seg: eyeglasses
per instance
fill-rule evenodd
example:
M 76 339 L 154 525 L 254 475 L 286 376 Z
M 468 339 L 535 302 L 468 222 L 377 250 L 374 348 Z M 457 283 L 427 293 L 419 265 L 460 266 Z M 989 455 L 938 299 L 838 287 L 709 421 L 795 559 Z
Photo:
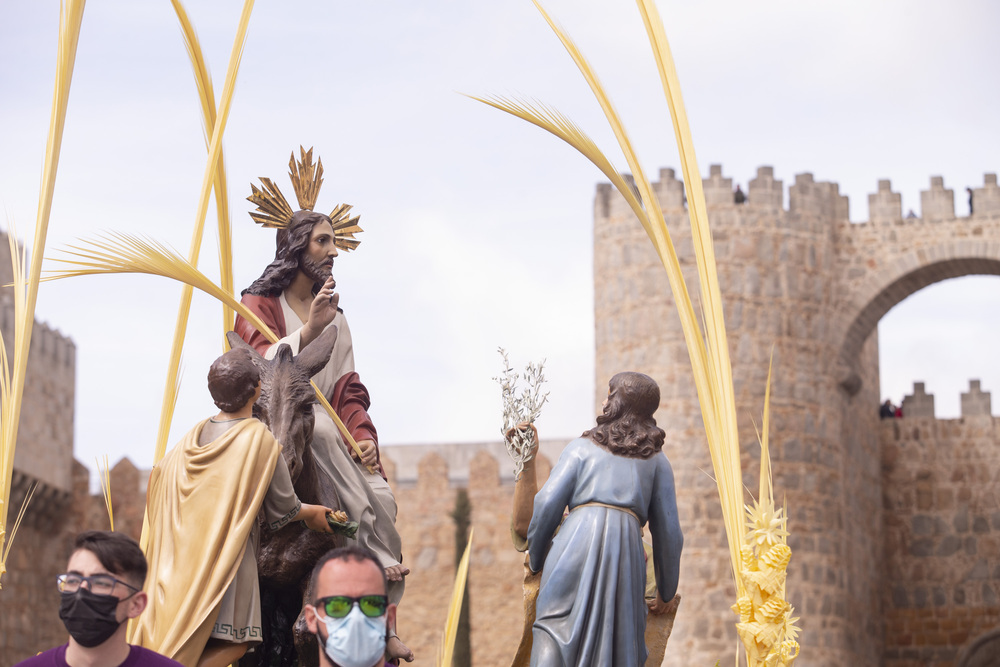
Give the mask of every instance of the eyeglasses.
M 78 591 L 82 584 L 86 582 L 91 593 L 99 595 L 112 595 L 117 584 L 131 590 L 133 595 L 141 590 L 110 575 L 102 574 L 97 574 L 85 577 L 74 573 L 67 573 L 57 576 L 57 588 L 62 593 L 74 593 Z
M 328 617 L 337 618 L 343 618 L 348 615 L 356 602 L 364 615 L 371 618 L 379 617 L 385 614 L 388 603 L 387 595 L 369 595 L 358 597 L 353 597 L 337 595 L 320 598 L 313 604 L 318 608 L 322 608 Z

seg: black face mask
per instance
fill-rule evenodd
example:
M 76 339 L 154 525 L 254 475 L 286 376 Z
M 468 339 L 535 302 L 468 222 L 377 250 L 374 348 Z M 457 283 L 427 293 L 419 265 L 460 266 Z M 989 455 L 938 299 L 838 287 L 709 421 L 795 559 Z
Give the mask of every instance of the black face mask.
M 71 637 L 80 645 L 87 648 L 93 648 L 107 641 L 117 630 L 121 624 L 116 617 L 117 606 L 122 600 L 113 595 L 97 595 L 82 587 L 73 593 L 62 593 L 59 615 Z

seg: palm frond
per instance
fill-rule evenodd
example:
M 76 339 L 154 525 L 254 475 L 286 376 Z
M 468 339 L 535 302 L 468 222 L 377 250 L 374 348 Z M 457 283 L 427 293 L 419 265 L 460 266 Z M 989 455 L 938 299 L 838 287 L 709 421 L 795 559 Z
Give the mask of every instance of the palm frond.
M 637 0 L 654 56 L 670 111 L 681 160 L 683 178 L 687 195 L 694 250 L 698 271 L 702 307 L 705 312 L 705 334 L 708 366 L 707 370 L 708 392 L 714 399 L 709 407 L 702 402 L 703 421 L 713 421 L 716 433 L 709 436 L 709 445 L 719 485 L 719 492 L 738 594 L 742 592 L 738 572 L 742 534 L 743 491 L 735 401 L 732 380 L 732 372 L 713 245 L 702 183 L 676 70 L 659 13 L 652 0 Z
M 215 125 L 216 117 L 215 96 L 211 76 L 204 58 L 197 34 L 180 0 L 171 0 L 180 24 L 184 40 L 192 65 L 203 117 L 203 128 L 206 150 L 211 148 L 211 132 Z M 226 176 L 224 150 L 220 150 L 214 181 L 215 202 L 217 211 L 220 276 L 221 287 L 230 291 L 234 290 L 233 278 L 231 221 L 228 203 L 228 182 Z M 227 306 L 223 304 L 223 335 L 233 328 L 234 312 Z
M 110 530 L 114 532 L 114 521 L 111 491 L 110 469 L 107 455 L 105 455 L 102 468 L 100 458 L 95 457 L 98 472 L 101 484 L 102 492 L 108 514 L 110 526 Z
M 537 0 L 532 1 L 568 52 L 583 75 L 603 110 L 629 166 L 650 220 L 650 225 L 647 229 L 667 274 L 678 310 L 695 377 L 695 382 L 700 404 L 708 407 L 708 415 L 715 412 L 705 341 L 699 328 L 692 303 L 658 199 L 641 166 L 640 160 L 620 118 L 595 72 L 573 41 L 551 18 Z M 715 439 L 716 423 L 714 419 L 705 420 L 703 408 L 703 421 L 710 441 Z
M 746 588 L 741 573 L 741 550 L 743 546 L 743 488 L 732 372 L 712 238 L 702 184 L 677 75 L 660 16 L 652 0 L 637 0 L 666 96 L 680 154 L 698 272 L 701 320 L 699 324 L 659 202 L 641 167 L 641 163 L 622 122 L 592 67 L 567 34 L 553 20 L 537 0 L 532 1 L 573 59 L 601 107 L 633 174 L 639 200 L 616 171 L 609 172 L 610 163 L 576 127 L 541 105 L 512 102 L 499 98 L 474 98 L 526 120 L 565 140 L 599 167 L 621 193 L 649 235 L 666 270 L 678 310 L 691 364 L 723 513 L 737 594 L 743 604 Z M 763 423 L 760 501 L 773 511 L 773 492 L 768 449 L 770 369 Z M 784 532 L 786 518 L 774 518 L 774 525 L 781 524 L 776 534 Z
M 762 423 L 762 432 L 760 436 L 761 451 L 760 460 L 760 478 L 758 499 L 773 498 L 773 483 L 771 471 L 769 451 L 770 405 L 771 382 L 773 365 L 773 347 L 769 364 L 767 380 L 765 391 L 764 405 Z
M 13 470 L 13 457 L 17 439 L 19 416 L 24 389 L 41 265 L 47 234 L 75 59 L 85 4 L 85 0 L 65 0 L 61 5 L 54 92 L 41 183 L 33 244 L 33 257 L 26 279 L 23 268 L 15 272 L 15 335 L 12 375 L 6 378 L 8 389 L 5 395 L 3 414 L 6 419 L 0 430 L 0 449 L 4 452 L 0 467 L 0 498 L 3 502 L 0 508 L 0 550 L 4 554 L 0 564 L 0 577 L 5 570 L 6 555 L 10 548 L 4 548 L 6 513 Z M 17 264 L 16 237 L 11 229 L 12 263 Z M 21 255 L 20 266 L 25 267 L 25 250 Z
M 11 549 L 16 535 L 22 522 L 29 504 L 37 487 L 38 482 L 32 482 L 19 510 L 13 526 L 5 544 L 0 561 L 0 576 L 6 571 L 5 565 Z M 4 529 L 0 526 L 0 535 L 3 535 Z
M 245 0 L 243 9 L 231 53 L 218 114 L 212 126 L 212 134 L 203 178 L 195 224 L 189 254 L 191 265 L 197 266 L 210 194 L 216 182 L 222 150 L 222 138 L 230 110 L 238 71 L 254 0 Z M 177 400 L 178 372 L 185 339 L 193 288 L 187 285 L 183 289 L 177 317 L 161 408 L 161 413 L 154 458 L 154 463 L 159 461 L 165 453 L 174 409 Z
M 447 617 L 443 634 L 438 663 L 438 667 L 452 667 L 454 649 L 468 573 L 470 556 L 474 530 L 470 530 L 468 542 L 457 570 Z
M 533 124 L 563 140 L 586 157 L 615 185 L 653 240 L 648 217 L 638 197 L 623 175 L 619 172 L 591 138 L 575 123 L 559 111 L 538 102 L 531 102 L 490 95 L 482 97 L 467 94 L 470 98 L 506 112 Z
M 163 244 L 141 236 L 113 232 L 103 235 L 99 241 L 81 241 L 79 245 L 72 245 L 61 251 L 67 256 L 50 258 L 48 262 L 64 265 L 66 269 L 48 271 L 45 281 L 91 275 L 126 274 L 142 274 L 159 276 L 175 280 L 197 289 L 228 305 L 273 343 L 278 341 L 277 335 L 252 311 L 202 273 L 174 250 Z M 354 438 L 320 391 L 316 388 L 317 397 L 341 431 L 342 436 L 360 457 L 361 451 Z

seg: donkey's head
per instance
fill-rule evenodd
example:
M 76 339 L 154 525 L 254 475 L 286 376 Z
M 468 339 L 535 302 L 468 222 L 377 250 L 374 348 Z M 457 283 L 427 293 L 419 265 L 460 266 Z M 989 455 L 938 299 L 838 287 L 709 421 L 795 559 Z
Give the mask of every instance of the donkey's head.
M 267 361 L 241 339 L 235 332 L 228 332 L 227 337 L 232 347 L 242 347 L 250 350 L 254 360 L 260 370 L 262 394 L 254 406 L 254 415 L 266 424 L 274 436 L 283 446 L 283 455 L 294 483 L 305 467 L 312 464 L 312 454 L 309 446 L 312 440 L 314 424 L 313 404 L 317 401 L 309 379 L 321 370 L 329 360 L 338 334 L 337 327 L 329 327 L 297 356 L 293 356 L 289 345 L 280 345 L 273 359 Z

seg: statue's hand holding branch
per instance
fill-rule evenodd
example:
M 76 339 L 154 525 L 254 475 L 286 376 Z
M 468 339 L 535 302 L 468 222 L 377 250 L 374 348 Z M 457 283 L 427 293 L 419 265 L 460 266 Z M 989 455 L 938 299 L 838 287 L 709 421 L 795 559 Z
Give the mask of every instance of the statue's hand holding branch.
M 327 515 L 333 511 L 325 506 L 302 503 L 299 512 L 294 518 L 302 521 L 311 530 L 323 533 L 332 533 L 333 531 L 327 521 Z
M 330 276 L 326 281 L 315 296 L 310 306 L 308 320 L 302 328 L 300 335 L 300 349 L 316 339 L 334 319 L 338 308 L 340 295 L 334 291 L 336 284 L 335 280 Z
M 352 450 L 351 454 L 354 459 L 359 461 L 364 465 L 370 468 L 376 465 L 377 457 L 377 448 L 375 442 L 370 439 L 356 441 L 361 451 L 360 458 L 356 451 Z
M 515 486 L 512 513 L 512 527 L 515 533 L 523 539 L 526 539 L 533 511 L 534 497 L 538 490 L 535 462 L 539 444 L 537 429 L 533 424 L 526 422 L 521 422 L 517 426 L 507 430 L 505 436 L 507 440 L 512 440 L 518 431 L 523 432 L 530 429 L 531 446 L 527 455 L 523 461 L 523 468 L 520 476 L 516 479 Z
M 530 429 L 532 442 L 530 452 L 525 461 L 526 465 L 530 461 L 534 460 L 539 444 L 537 429 L 533 423 L 525 422 L 521 422 L 516 426 L 509 429 L 505 432 L 505 438 L 510 441 L 517 432 L 522 432 Z

